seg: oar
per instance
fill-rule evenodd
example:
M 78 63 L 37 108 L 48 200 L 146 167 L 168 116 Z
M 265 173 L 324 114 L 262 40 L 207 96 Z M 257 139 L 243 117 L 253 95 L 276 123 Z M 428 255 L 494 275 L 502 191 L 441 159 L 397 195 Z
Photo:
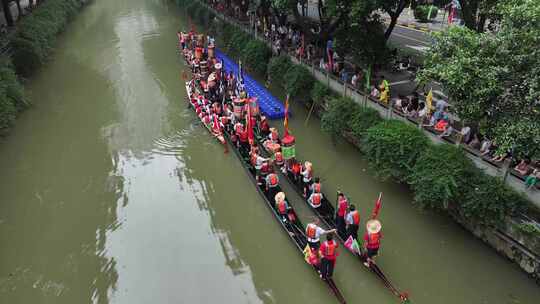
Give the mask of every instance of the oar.
M 305 126 L 307 126 L 313 111 L 316 105 L 316 104 L 315 100 L 312 104 L 312 105 L 309 112 L 308 113 L 307 117 L 304 123 Z

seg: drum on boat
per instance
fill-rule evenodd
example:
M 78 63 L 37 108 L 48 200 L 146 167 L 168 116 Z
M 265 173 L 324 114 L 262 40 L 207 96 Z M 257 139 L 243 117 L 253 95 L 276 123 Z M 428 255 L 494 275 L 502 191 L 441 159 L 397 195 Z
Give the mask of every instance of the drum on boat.
M 281 147 L 284 160 L 288 160 L 295 157 L 295 137 L 289 134 L 288 134 L 281 140 L 282 145 Z

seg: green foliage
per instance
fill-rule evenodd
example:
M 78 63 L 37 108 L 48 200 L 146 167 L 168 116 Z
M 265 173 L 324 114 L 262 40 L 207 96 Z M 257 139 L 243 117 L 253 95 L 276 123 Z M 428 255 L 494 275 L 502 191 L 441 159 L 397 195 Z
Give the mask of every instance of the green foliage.
M 366 155 L 370 162 L 370 166 L 374 169 L 377 175 L 383 179 L 393 177 L 403 182 L 409 174 L 410 175 L 417 160 L 424 152 L 428 144 L 428 140 L 421 130 L 412 125 L 395 120 L 387 120 L 369 128 L 365 134 L 362 144 L 362 150 Z
M 17 27 L 17 31 L 12 39 L 13 61 L 17 71 L 24 76 L 28 76 L 43 64 L 54 46 L 57 34 L 62 31 L 73 15 L 79 10 L 82 5 L 82 0 L 48 0 L 42 4 L 31 14 L 21 20 Z
M 228 41 L 226 46 L 225 49 L 226 53 L 232 57 L 238 59 L 241 55 L 243 50 L 250 40 L 250 37 L 245 33 L 239 30 L 236 30 L 229 41 Z
M 504 185 L 500 179 L 480 173 L 468 180 L 469 190 L 464 192 L 464 197 L 459 206 L 460 213 L 466 217 L 474 220 L 486 225 L 492 225 L 497 226 L 504 220 L 505 216 L 513 214 L 524 209 L 527 203 L 523 197 L 511 189 Z
M 293 64 L 287 56 L 281 55 L 283 56 L 272 57 L 268 65 L 268 69 L 267 73 L 271 81 L 275 84 L 279 86 L 284 86 L 284 77 L 283 77 L 292 66 Z
M 315 80 L 311 73 L 304 66 L 300 65 L 292 65 L 283 76 L 284 80 L 284 86 L 287 93 L 292 97 L 303 99 L 308 99 L 308 95 L 313 87 Z
M 313 102 L 318 105 L 324 104 L 326 102 L 327 98 L 331 96 L 331 91 L 329 87 L 322 83 L 318 81 L 316 81 L 311 91 L 310 95 Z
M 469 159 L 464 155 L 463 150 L 452 145 L 441 144 L 439 145 L 430 145 L 420 156 L 407 180 L 411 186 L 415 193 L 415 202 L 423 207 L 429 207 L 435 209 L 447 209 L 450 203 L 457 203 L 462 201 L 463 195 L 462 193 L 468 189 L 468 184 L 471 177 L 477 174 L 477 170 Z
M 414 11 L 414 17 L 418 20 L 422 22 L 427 22 L 431 20 L 436 18 L 438 12 L 438 8 L 436 6 L 432 5 L 418 5 Z M 430 12 L 431 9 L 431 14 Z
M 540 62 L 538 47 L 540 40 L 540 0 L 514 0 L 501 6 L 502 19 L 499 30 L 494 33 L 480 34 L 462 27 L 453 27 L 447 31 L 434 34 L 434 43 L 425 60 L 426 68 L 419 74 L 419 80 L 425 82 L 433 80 L 440 81 L 452 100 L 452 108 L 461 119 L 470 122 L 477 122 L 485 126 L 486 135 L 496 141 L 500 153 L 514 148 L 517 156 L 536 156 L 540 145 Z
M 526 234 L 535 236 L 540 237 L 540 229 L 537 224 L 536 224 L 532 222 L 523 222 L 519 224 L 518 223 L 517 227 L 519 230 Z
M 351 109 L 353 112 L 351 119 L 348 122 L 348 128 L 357 139 L 362 139 L 368 129 L 373 126 L 383 121 L 378 111 L 372 108 L 356 106 Z
M 353 57 L 354 62 L 358 64 L 382 64 L 387 60 L 389 53 L 386 44 L 386 40 L 384 35 L 385 29 L 381 21 L 378 18 L 371 17 L 345 24 L 336 31 L 336 42 L 335 44 L 338 54 L 347 54 Z
M 26 105 L 24 94 L 24 90 L 22 86 L 19 82 L 11 65 L 7 58 L 2 58 L 0 61 L 0 130 L 6 129 L 12 125 L 18 112 L 23 109 Z
M 246 64 L 251 70 L 260 75 L 265 75 L 267 68 L 268 62 L 271 56 L 271 51 L 264 42 L 257 40 L 250 40 L 244 48 L 241 55 L 242 62 Z
M 321 125 L 322 131 L 330 135 L 335 138 L 342 135 L 344 131 L 348 131 L 349 123 L 348 123 L 352 118 L 354 112 L 359 111 L 359 105 L 349 98 L 338 97 L 340 98 L 333 98 L 329 100 L 328 105 L 327 111 L 324 112 L 321 118 Z

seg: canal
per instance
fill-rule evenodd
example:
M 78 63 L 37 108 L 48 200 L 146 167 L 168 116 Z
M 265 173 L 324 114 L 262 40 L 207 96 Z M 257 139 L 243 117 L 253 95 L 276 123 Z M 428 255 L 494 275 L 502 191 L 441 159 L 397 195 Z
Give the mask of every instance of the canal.
M 334 299 L 298 254 L 248 180 L 234 154 L 225 154 L 222 147 L 211 139 L 185 104 L 185 94 L 180 75 L 184 67 L 175 48 L 177 30 L 188 24 L 182 11 L 170 0 L 95 0 L 76 18 L 59 40 L 57 49 L 50 62 L 27 83 L 29 96 L 34 106 L 24 113 L 9 136 L 0 142 L 0 303 L 66 304 L 81 303 L 313 303 L 335 303 Z M 392 182 L 377 181 L 358 152 L 347 144 L 334 145 L 321 132 L 316 118 L 304 125 L 306 111 L 293 101 L 290 128 L 298 138 L 297 149 L 299 155 L 312 161 L 323 180 L 325 191 L 333 194 L 338 187 L 348 193 L 363 215 L 369 212 L 378 193 L 384 192 L 382 215 L 385 237 L 379 263 L 396 285 L 409 292 L 414 303 L 538 303 L 540 288 L 514 265 L 504 259 L 447 218 L 411 207 L 412 196 L 407 188 Z M 342 252 L 337 265 L 335 279 L 350 303 L 398 303 L 386 289 L 349 254 Z M 289 188 L 291 201 L 305 223 L 313 217 L 310 211 Z

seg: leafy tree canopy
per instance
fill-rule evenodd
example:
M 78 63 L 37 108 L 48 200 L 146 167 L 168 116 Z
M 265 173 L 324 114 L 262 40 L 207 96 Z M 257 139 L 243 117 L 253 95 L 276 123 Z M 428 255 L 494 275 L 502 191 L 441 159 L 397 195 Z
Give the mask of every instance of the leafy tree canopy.
M 419 80 L 424 82 L 433 79 L 441 82 L 449 94 L 454 111 L 462 119 L 469 123 L 478 122 L 486 135 L 495 141 L 500 152 L 508 151 L 514 147 L 517 154 L 534 156 L 540 147 L 540 48 L 540 0 L 508 0 L 498 6 L 502 16 L 499 30 L 492 34 L 478 33 L 466 28 L 454 27 L 447 31 L 434 34 L 434 44 L 426 57 L 426 67 L 419 76 Z

